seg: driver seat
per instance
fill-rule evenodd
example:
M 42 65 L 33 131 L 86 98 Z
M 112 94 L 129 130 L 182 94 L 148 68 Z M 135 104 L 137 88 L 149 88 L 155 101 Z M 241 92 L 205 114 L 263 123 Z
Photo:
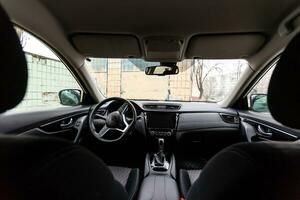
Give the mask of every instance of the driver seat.
M 103 162 L 103 161 L 86 149 L 78 145 L 62 140 L 51 138 L 45 138 L 14 136 L 0 136 L 0 157 L 1 161 L 0 170 L 0 195 L 2 199 L 12 200 L 23 199 L 28 199 L 32 200 L 39 199 L 82 199 L 86 200 L 113 199 L 133 199 L 137 191 L 139 183 L 139 170 L 119 167 L 110 167 L 111 171 Z M 0 75 L 2 75 L 0 81 L 0 89 L 1 93 L 0 104 L 0 114 L 14 107 L 19 104 L 25 95 L 27 83 L 27 65 L 23 51 L 16 33 L 7 15 L 0 5 L 0 54 L 1 60 Z

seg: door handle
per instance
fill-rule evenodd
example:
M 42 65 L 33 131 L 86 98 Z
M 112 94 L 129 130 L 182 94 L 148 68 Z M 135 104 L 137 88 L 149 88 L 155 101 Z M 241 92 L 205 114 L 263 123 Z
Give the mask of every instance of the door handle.
M 72 126 L 73 120 L 73 118 L 70 118 L 69 122 L 67 122 L 63 121 L 60 125 L 61 128 L 68 128 L 71 124 Z
M 259 125 L 257 126 L 258 134 L 259 135 L 266 137 L 272 137 L 273 133 L 269 130 L 271 129 L 265 130 L 264 129 L 262 125 Z

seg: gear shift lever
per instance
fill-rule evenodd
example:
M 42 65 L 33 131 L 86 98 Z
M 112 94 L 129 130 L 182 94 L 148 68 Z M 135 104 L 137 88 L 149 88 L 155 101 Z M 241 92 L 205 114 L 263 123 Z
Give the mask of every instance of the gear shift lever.
M 166 158 L 164 151 L 165 142 L 163 138 L 158 138 L 157 143 L 158 141 L 158 153 L 157 153 L 153 155 L 153 159 L 151 165 L 153 170 L 164 171 L 168 170 L 169 166 L 169 164 Z
M 163 153 L 164 149 L 164 139 L 163 138 L 159 138 L 158 141 L 159 153 Z
M 154 162 L 155 166 L 164 166 L 165 161 L 164 146 L 164 139 L 162 138 L 158 138 L 158 150 L 159 150 L 157 154 L 154 154 Z

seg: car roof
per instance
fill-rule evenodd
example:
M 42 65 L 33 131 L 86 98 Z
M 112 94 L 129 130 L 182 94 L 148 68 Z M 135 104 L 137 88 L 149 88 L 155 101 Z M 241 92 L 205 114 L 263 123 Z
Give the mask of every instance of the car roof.
M 281 21 L 291 12 L 300 5 L 300 0 L 226 0 L 222 1 L 216 0 L 142 0 L 121 1 L 117 0 L 86 0 L 82 1 L 66 0 L 39 0 L 57 19 L 72 43 L 79 52 L 87 56 L 112 57 L 140 57 L 150 60 L 158 61 L 179 60 L 198 57 L 207 58 L 228 58 L 249 57 L 258 52 L 268 41 L 277 29 Z M 235 49 L 228 49 L 232 44 L 236 45 Z

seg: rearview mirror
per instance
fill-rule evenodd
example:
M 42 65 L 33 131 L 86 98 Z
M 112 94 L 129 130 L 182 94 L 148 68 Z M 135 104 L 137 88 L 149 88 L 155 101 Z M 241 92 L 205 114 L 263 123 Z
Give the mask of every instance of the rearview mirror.
M 174 65 L 175 66 L 165 66 L 161 65 L 159 66 L 154 66 L 146 67 L 145 70 L 145 74 L 148 75 L 153 75 L 162 76 L 178 74 L 179 73 L 179 69 L 178 66 Z
M 62 90 L 59 92 L 59 96 L 60 102 L 61 104 L 67 106 L 73 106 L 80 105 L 81 101 L 81 90 L 75 89 L 64 89 L 66 90 Z
M 265 94 L 252 94 L 250 97 L 250 106 L 253 111 L 260 112 L 267 112 L 269 111 L 267 101 L 267 95 Z

